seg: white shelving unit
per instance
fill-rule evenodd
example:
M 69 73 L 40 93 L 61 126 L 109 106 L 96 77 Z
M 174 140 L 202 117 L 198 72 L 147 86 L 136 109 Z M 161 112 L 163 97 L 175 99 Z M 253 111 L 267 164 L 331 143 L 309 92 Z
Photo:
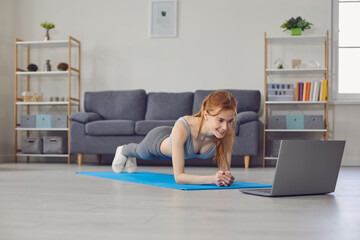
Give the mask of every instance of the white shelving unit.
M 69 164 L 70 162 L 69 143 L 69 132 L 70 124 L 68 119 L 68 128 L 22 128 L 19 123 L 18 108 L 26 108 L 27 115 L 31 113 L 31 107 L 36 106 L 40 108 L 44 106 L 60 106 L 65 108 L 64 112 L 67 116 L 71 115 L 72 107 L 77 107 L 77 111 L 80 111 L 80 90 L 81 68 L 81 42 L 71 36 L 66 40 L 36 41 L 23 41 L 19 39 L 15 39 L 15 79 L 14 90 L 15 94 L 14 115 L 14 126 L 15 156 L 14 160 L 16 163 L 19 157 L 26 157 L 28 163 L 30 157 L 56 157 L 67 158 Z M 33 132 L 40 134 L 43 132 L 66 132 L 68 139 L 68 154 L 26 154 L 22 153 L 18 146 L 18 135 L 24 135 L 24 131 L 27 137 Z M 19 48 L 26 48 L 26 67 L 30 62 L 31 49 L 42 49 L 46 55 L 47 49 L 62 49 L 67 52 L 68 56 L 67 58 L 68 70 L 66 71 L 42 71 L 30 72 L 20 67 L 19 58 Z M 56 78 L 57 80 L 64 81 L 64 87 L 58 91 L 67 92 L 67 101 L 26 102 L 20 97 L 19 91 L 30 91 L 30 82 L 35 76 L 40 85 L 42 77 L 51 78 Z M 77 96 L 72 96 L 71 91 L 74 81 L 77 86 Z M 78 57 L 77 61 L 73 61 L 77 64 L 72 64 L 72 54 L 73 48 Z M 21 89 L 21 85 L 18 81 L 26 81 L 26 89 Z
M 328 140 L 328 100 L 324 101 L 267 101 L 267 90 L 268 78 L 273 75 L 285 79 L 288 81 L 295 77 L 305 77 L 313 75 L 322 75 L 327 81 L 329 78 L 329 43 L 328 30 L 325 36 L 298 36 L 276 37 L 269 37 L 264 33 L 265 50 L 264 78 L 264 117 L 263 160 L 263 167 L 266 167 L 266 160 L 277 160 L 277 157 L 270 156 L 266 156 L 267 134 L 299 134 L 303 133 L 312 134 L 321 134 L 323 139 Z M 325 66 L 317 68 L 297 69 L 275 69 L 269 68 L 268 59 L 268 46 L 272 44 L 276 44 L 280 46 L 283 44 L 291 44 L 296 47 L 306 47 L 310 44 L 317 44 L 324 47 L 325 51 L 324 58 Z M 267 126 L 267 121 L 268 115 L 271 115 L 271 108 L 277 107 L 278 108 L 304 108 L 308 106 L 318 107 L 324 110 L 324 129 L 269 129 Z M 297 136 L 301 139 L 301 134 Z M 287 83 L 289 82 L 282 82 Z

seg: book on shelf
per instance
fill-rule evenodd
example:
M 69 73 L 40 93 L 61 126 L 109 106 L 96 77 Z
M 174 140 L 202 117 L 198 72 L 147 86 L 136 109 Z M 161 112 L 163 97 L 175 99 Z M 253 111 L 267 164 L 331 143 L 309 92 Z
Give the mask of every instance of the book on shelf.
M 296 95 L 295 99 L 296 101 L 300 101 L 300 96 L 299 98 L 300 94 L 299 90 L 300 88 L 300 82 L 297 82 L 296 85 L 296 92 L 295 97 Z
M 303 94 L 303 90 L 304 84 L 303 82 L 300 82 L 299 91 L 299 101 L 302 101 Z
M 307 87 L 308 83 L 306 82 L 304 82 L 303 87 L 302 101 L 306 101 L 306 95 Z
M 314 87 L 314 81 L 312 81 L 311 84 L 309 96 L 309 101 L 313 101 L 313 100 L 314 96 L 313 98 L 314 94 L 314 89 L 315 85 Z
M 306 88 L 305 101 L 309 101 L 310 97 L 310 94 L 311 82 L 306 82 Z
M 326 80 L 324 80 L 324 85 L 323 100 L 321 101 L 326 101 L 327 99 L 327 86 L 328 88 L 327 84 L 328 86 L 328 81 Z
M 309 101 L 310 99 L 311 84 L 311 82 L 307 82 L 306 97 L 306 101 Z
M 317 81 L 314 82 L 313 92 L 312 101 L 318 101 L 319 97 L 320 88 L 319 87 L 319 82 Z
M 324 80 L 321 80 L 320 83 L 320 90 L 319 99 L 317 100 L 321 101 L 322 101 L 322 100 L 324 96 Z

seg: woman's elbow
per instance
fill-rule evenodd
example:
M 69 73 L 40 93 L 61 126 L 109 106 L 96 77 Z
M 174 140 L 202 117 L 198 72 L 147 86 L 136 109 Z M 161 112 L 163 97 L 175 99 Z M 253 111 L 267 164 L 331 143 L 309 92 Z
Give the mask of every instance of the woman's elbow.
M 175 176 L 175 182 L 178 184 L 183 184 L 181 185 L 185 184 L 181 177 L 182 176 Z

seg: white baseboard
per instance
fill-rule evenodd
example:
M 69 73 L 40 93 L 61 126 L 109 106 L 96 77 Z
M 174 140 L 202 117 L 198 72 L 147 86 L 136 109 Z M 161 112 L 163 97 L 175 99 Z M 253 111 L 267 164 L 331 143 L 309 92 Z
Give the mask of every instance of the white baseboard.
M 14 155 L 12 154 L 0 154 L 0 162 L 4 162 L 2 163 L 9 162 L 14 162 Z
M 360 167 L 360 158 L 357 159 L 353 158 L 355 159 L 343 159 L 341 166 L 348 167 Z

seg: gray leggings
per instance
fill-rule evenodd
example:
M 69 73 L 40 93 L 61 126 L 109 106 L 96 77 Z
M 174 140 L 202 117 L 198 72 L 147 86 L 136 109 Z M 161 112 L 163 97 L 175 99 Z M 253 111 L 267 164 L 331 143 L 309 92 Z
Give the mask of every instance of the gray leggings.
M 160 152 L 160 146 L 163 140 L 171 135 L 172 127 L 166 126 L 160 126 L 162 127 L 157 127 L 151 130 L 146 136 L 139 144 L 133 143 L 124 146 L 122 150 L 123 154 L 128 157 L 135 157 L 139 159 L 146 160 L 156 159 L 171 160 L 171 158 L 164 155 Z

